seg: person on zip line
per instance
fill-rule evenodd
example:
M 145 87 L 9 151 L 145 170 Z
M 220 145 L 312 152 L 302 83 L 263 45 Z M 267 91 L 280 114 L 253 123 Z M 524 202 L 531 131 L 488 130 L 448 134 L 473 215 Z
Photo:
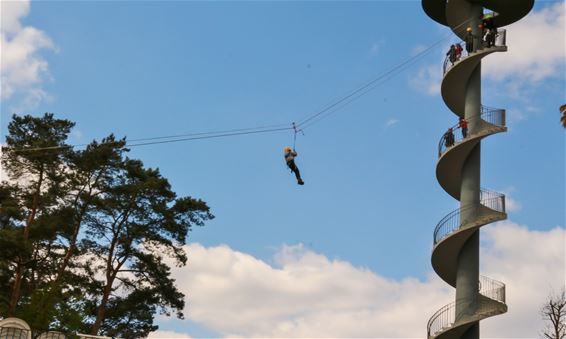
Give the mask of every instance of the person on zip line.
M 301 179 L 300 172 L 297 166 L 296 165 L 294 160 L 297 155 L 296 151 L 291 148 L 292 147 L 286 146 L 284 149 L 284 154 L 285 160 L 287 165 L 295 175 L 297 180 L 298 185 L 304 185 L 304 181 Z

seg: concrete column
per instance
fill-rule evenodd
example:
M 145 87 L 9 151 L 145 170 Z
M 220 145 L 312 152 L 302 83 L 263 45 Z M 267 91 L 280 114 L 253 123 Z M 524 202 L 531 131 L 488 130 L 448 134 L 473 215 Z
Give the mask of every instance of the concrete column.
M 480 338 L 480 330 L 479 323 L 477 323 L 466 331 L 461 337 L 461 339 L 476 339 Z
M 468 134 L 473 134 L 479 131 L 481 127 L 481 121 L 480 117 L 481 113 L 481 61 L 475 68 L 472 72 L 467 84 L 467 88 L 465 102 L 465 117 L 468 122 Z
M 456 281 L 456 319 L 474 314 L 477 309 L 479 282 L 479 230 L 476 230 L 463 246 L 458 256 L 458 263 Z M 476 220 L 478 216 L 478 208 L 470 208 L 470 206 L 478 206 L 480 198 L 480 164 L 481 146 L 479 143 L 471 152 L 464 165 L 462 173 L 461 194 L 461 221 L 463 225 L 469 222 Z
M 458 255 L 458 264 L 456 280 L 456 321 L 474 314 L 478 308 L 479 294 L 479 244 L 480 238 L 479 230 L 473 233 L 464 245 Z M 471 152 L 463 165 L 462 174 L 460 203 L 461 211 L 461 221 L 463 225 L 478 218 L 478 209 L 469 207 L 479 205 L 480 199 L 480 176 L 481 154 L 481 146 L 479 142 Z M 480 113 L 481 109 L 481 61 L 476 67 L 468 80 L 465 101 L 465 117 L 468 122 L 468 134 L 475 134 L 481 127 Z M 472 3 L 472 9 L 470 13 L 470 22 L 473 34 L 477 37 L 482 36 L 479 27 L 480 17 L 483 12 L 482 4 Z M 462 335 L 461 339 L 479 339 L 479 322 L 471 327 Z
M 456 321 L 462 319 L 466 319 L 475 314 L 478 308 L 479 266 L 479 231 L 475 231 L 467 241 L 463 247 L 458 257 L 457 281 L 456 286 Z M 467 332 L 475 333 L 479 333 L 479 323 L 473 326 L 478 328 Z M 461 338 L 474 339 L 479 339 L 479 337 L 469 336 L 464 336 Z

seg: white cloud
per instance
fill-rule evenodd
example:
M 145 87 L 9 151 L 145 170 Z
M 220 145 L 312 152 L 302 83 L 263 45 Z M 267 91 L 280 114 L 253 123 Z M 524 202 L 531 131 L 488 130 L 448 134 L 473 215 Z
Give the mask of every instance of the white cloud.
M 0 72 L 1 80 L 0 97 L 4 100 L 19 94 L 22 96 L 21 108 L 32 109 L 38 106 L 41 101 L 50 98 L 40 85 L 49 77 L 47 61 L 38 55 L 39 51 L 45 49 L 55 50 L 55 46 L 49 37 L 43 32 L 31 26 L 22 26 L 21 20 L 30 13 L 30 1 L 1 1 L 0 8 L 1 23 L 0 28 L 0 40 L 2 47 L 0 54 Z
M 80 140 L 83 138 L 83 134 L 82 131 L 75 127 L 71 132 L 71 134 L 75 139 Z
M 527 113 L 526 113 L 521 110 L 516 108 L 513 108 L 506 111 L 506 122 L 508 126 L 511 126 L 518 122 L 525 120 L 527 116 Z
M 521 210 L 523 208 L 522 207 L 521 203 L 514 199 L 508 196 L 506 196 L 505 201 L 506 212 L 516 212 Z
M 565 230 L 559 227 L 546 231 L 531 231 L 525 226 L 506 221 L 500 223 L 496 226 L 486 228 L 485 237 L 487 241 L 482 253 L 483 269 L 486 275 L 506 283 L 507 303 L 510 311 L 506 314 L 485 322 L 485 327 L 483 331 L 493 337 L 533 338 L 538 336 L 539 332 L 544 328 L 544 323 L 541 319 L 539 311 L 548 296 L 564 286 L 565 272 Z
M 565 17 L 566 11 L 565 2 L 561 1 L 547 6 L 538 11 L 531 13 L 523 19 L 506 27 L 508 52 L 504 53 L 496 53 L 485 58 L 482 63 L 482 71 L 483 75 L 499 82 L 504 81 L 509 84 L 509 79 L 528 83 L 537 82 L 551 77 L 563 78 L 563 66 L 566 59 L 565 48 Z
M 511 186 L 501 191 L 505 194 L 505 203 L 506 211 L 509 212 L 517 212 L 521 210 L 522 208 L 522 204 L 518 201 L 512 197 L 512 196 L 516 190 L 515 187 Z
M 235 251 L 226 246 L 206 248 L 200 245 L 192 245 L 188 248 L 191 265 L 184 276 L 176 271 L 176 279 L 188 295 L 188 315 L 190 319 L 220 333 L 230 336 L 255 337 L 365 337 L 378 335 L 385 336 L 420 336 L 423 332 L 423 325 L 439 305 L 439 300 L 447 300 L 451 291 L 435 277 L 425 283 L 411 278 L 400 281 L 393 281 L 379 276 L 364 268 L 356 268 L 346 261 L 330 260 L 324 256 L 304 249 L 302 245 L 283 247 L 275 258 L 280 267 L 275 267 L 241 252 Z M 413 325 L 407 325 L 405 319 L 412 319 Z M 389 324 L 380 328 L 379 324 Z
M 29 13 L 29 9 L 30 5 L 29 1 L 3 1 L 0 5 L 0 16 L 2 20 L 2 25 L 1 23 L 2 31 L 4 32 L 13 34 L 21 30 L 20 18 L 25 16 Z
M 439 95 L 441 86 L 442 76 L 442 71 L 440 67 L 436 64 L 420 68 L 415 75 L 410 78 L 409 82 L 412 87 L 417 90 L 421 92 L 431 96 L 435 96 Z
M 368 337 L 423 338 L 428 318 L 439 308 L 453 300 L 454 290 L 432 273 L 423 281 L 410 277 L 399 281 L 386 278 L 366 268 L 354 266 L 346 261 L 329 259 L 300 245 L 283 247 L 275 257 L 275 264 L 271 265 L 249 255 L 224 246 L 206 248 L 198 244 L 188 246 L 190 266 L 173 271 L 178 284 L 187 296 L 188 317 L 193 321 L 225 336 L 260 337 Z M 525 227 L 509 222 L 486 227 L 482 235 L 482 274 L 507 283 L 508 313 L 482 323 L 482 334 L 487 337 L 536 337 L 543 324 L 539 314 L 539 309 L 552 289 L 556 289 L 564 284 L 564 229 L 558 227 L 549 231 L 530 231 Z
M 159 331 L 152 332 L 149 334 L 148 339 L 155 339 L 159 338 L 163 339 L 176 338 L 185 338 L 190 339 L 191 337 L 186 334 L 176 332 L 172 331 L 165 331 L 157 330 Z
M 382 39 L 381 41 L 375 42 L 372 45 L 370 49 L 370 55 L 374 57 L 380 54 L 383 44 L 384 46 L 384 42 Z
M 392 126 L 398 123 L 400 121 L 397 119 L 392 118 L 390 119 L 385 123 L 385 127 L 387 128 Z

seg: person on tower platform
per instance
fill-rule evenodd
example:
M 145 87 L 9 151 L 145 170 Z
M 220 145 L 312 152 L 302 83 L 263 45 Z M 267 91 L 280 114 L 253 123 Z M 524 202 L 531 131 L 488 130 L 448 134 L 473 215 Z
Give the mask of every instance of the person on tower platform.
M 445 146 L 448 147 L 450 147 L 454 145 L 455 141 L 453 131 L 450 127 L 444 135 Z
M 472 33 L 472 29 L 473 28 L 469 27 L 466 29 L 467 33 L 465 37 L 465 41 L 466 49 L 467 53 L 469 54 L 474 51 L 474 37 Z
M 487 48 L 494 47 L 495 45 L 495 41 L 497 33 L 497 29 L 495 25 L 493 13 L 487 13 L 489 14 L 482 15 L 482 22 L 481 26 L 484 31 L 484 41 L 486 45 Z
M 459 127 L 461 128 L 462 136 L 465 139 L 467 136 L 468 124 L 466 119 L 462 117 L 460 117 L 459 120 Z
M 451 44 L 449 51 L 445 54 L 448 56 L 450 63 L 451 61 L 452 66 L 456 60 L 456 48 L 454 44 L 452 46 Z
M 455 47 L 456 61 L 460 60 L 462 53 L 463 50 L 461 45 L 459 43 L 454 45 Z

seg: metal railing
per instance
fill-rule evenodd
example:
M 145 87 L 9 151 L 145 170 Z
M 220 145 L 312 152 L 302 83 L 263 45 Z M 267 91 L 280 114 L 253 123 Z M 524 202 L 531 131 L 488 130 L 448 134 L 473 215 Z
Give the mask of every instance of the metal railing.
M 505 109 L 495 108 L 485 106 L 481 104 L 480 111 L 480 116 L 482 120 L 493 125 L 501 127 L 506 127 L 506 120 Z
M 63 333 L 55 331 L 50 331 L 39 334 L 40 335 L 34 338 L 38 339 L 67 339 L 67 336 Z
M 6 327 L 2 326 L 1 328 L 0 326 L 0 339 L 27 339 L 31 336 L 30 330 L 23 329 L 15 327 Z
M 493 191 L 488 190 L 484 188 L 480 192 L 480 203 L 484 206 L 490 209 L 498 212 L 505 213 L 505 195 L 501 193 Z
M 69 337 L 67 335 L 61 332 L 55 331 L 48 331 L 32 330 L 24 329 L 16 327 L 8 326 L 0 326 L 0 339 L 26 339 L 30 338 L 37 339 L 66 339 Z M 77 338 L 72 336 L 70 337 Z
M 61 332 L 55 331 L 49 331 L 33 330 L 23 329 L 18 327 L 6 326 L 0 326 L 0 339 L 26 339 L 30 338 L 37 339 L 65 339 L 69 338 L 84 339 L 119 339 L 121 338 L 114 337 L 98 336 L 78 333 L 66 334 Z
M 469 123 L 475 119 L 480 119 L 485 122 L 498 127 L 506 127 L 506 112 L 504 109 L 492 108 L 482 105 L 480 109 L 480 115 L 469 119 L 468 122 Z M 459 124 L 454 124 L 456 125 L 450 127 L 452 130 L 453 139 L 453 143 L 447 142 L 447 132 L 441 136 L 438 146 L 438 157 L 441 157 L 444 152 L 449 148 L 452 147 L 464 139 L 463 134 L 459 133 L 455 133 L 455 131 L 460 129 Z M 468 133 L 467 137 L 471 136 Z
M 505 213 L 505 195 L 500 193 L 486 190 L 482 190 L 480 193 L 480 204 L 472 204 L 461 207 L 453 211 L 440 220 L 434 230 L 433 241 L 434 246 L 439 242 L 451 234 L 459 230 L 463 225 L 462 221 L 460 217 L 462 212 L 472 212 L 474 209 L 479 210 L 483 206 L 498 212 Z
M 455 321 L 455 315 L 456 303 L 452 302 L 440 308 L 437 312 L 436 311 L 433 315 L 429 320 L 427 324 L 427 338 L 431 338 L 431 337 L 440 332 L 453 326 Z
M 504 304 L 506 303 L 505 284 L 501 282 L 491 278 L 484 276 L 480 276 L 479 282 L 480 290 L 480 294 L 488 298 Z
M 115 337 L 111 337 L 101 336 L 91 335 L 78 333 L 75 335 L 77 335 L 79 339 L 120 339 L 122 338 Z
M 450 70 L 455 63 L 466 58 L 470 54 L 466 52 L 465 43 L 462 41 L 456 44 L 462 46 L 462 53 L 460 57 L 455 59 L 455 61 L 453 64 L 450 60 L 450 55 L 446 55 L 443 65 L 443 75 L 445 75 L 448 70 Z M 506 29 L 498 29 L 495 38 L 495 42 L 493 47 L 502 47 L 506 46 Z M 482 50 L 487 48 L 487 42 L 482 36 L 479 46 L 473 46 L 476 47 L 473 51 Z
M 477 308 L 475 314 L 480 315 L 490 314 L 498 309 L 494 302 L 505 304 L 505 284 L 485 276 L 479 276 L 479 294 L 491 300 L 481 299 L 477 300 Z M 456 306 L 464 303 L 453 302 L 444 306 L 434 313 L 427 323 L 427 337 L 430 338 L 438 333 L 454 326 L 456 319 Z

